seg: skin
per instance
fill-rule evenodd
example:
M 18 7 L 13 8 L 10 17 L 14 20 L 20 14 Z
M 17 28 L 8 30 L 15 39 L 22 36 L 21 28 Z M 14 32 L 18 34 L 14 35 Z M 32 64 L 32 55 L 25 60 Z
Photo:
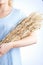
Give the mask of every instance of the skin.
M 10 49 L 15 48 L 27 46 L 34 44 L 37 42 L 36 32 L 32 32 L 34 33 L 31 33 L 31 35 L 23 39 L 18 41 L 12 42 L 6 43 L 8 44 L 5 43 L 1 45 L 0 46 L 0 58 L 2 56 L 10 50 Z M 8 0 L 0 0 L 0 18 L 2 18 L 8 15 L 10 12 L 12 8 L 12 6 L 11 8 L 8 4 Z
M 8 0 L 0 0 L 0 18 L 2 18 L 6 16 L 11 12 L 12 8 L 13 7 L 8 5 Z

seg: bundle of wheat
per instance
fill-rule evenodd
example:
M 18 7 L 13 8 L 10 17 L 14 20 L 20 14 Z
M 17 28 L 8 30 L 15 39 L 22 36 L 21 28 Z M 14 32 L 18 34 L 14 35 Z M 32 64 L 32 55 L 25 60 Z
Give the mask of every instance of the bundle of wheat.
M 34 31 L 38 29 L 40 29 L 41 24 L 41 20 L 43 20 L 40 14 L 38 13 L 31 13 L 33 14 L 29 14 L 31 15 L 21 21 L 18 25 L 17 23 L 17 26 L 11 30 L 9 34 L 1 41 L 0 40 L 0 44 L 9 42 L 14 41 L 16 41 L 24 38 L 28 36 Z

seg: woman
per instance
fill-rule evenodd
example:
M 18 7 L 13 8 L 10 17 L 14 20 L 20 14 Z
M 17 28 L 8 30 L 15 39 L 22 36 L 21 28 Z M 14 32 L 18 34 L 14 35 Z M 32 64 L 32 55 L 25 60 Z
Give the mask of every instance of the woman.
M 21 65 L 21 61 L 20 52 L 20 47 L 26 46 L 36 43 L 36 36 L 34 32 L 30 35 L 30 36 L 18 41 L 12 42 L 10 42 L 6 44 L 7 43 L 0 45 L 0 65 Z M 16 27 L 17 23 L 18 23 L 23 19 L 25 18 L 25 14 L 24 16 L 23 14 L 20 10 L 14 9 L 12 5 L 12 1 L 10 0 L 0 0 L 0 42 L 4 37 L 5 39 L 5 37 L 13 27 L 15 25 Z

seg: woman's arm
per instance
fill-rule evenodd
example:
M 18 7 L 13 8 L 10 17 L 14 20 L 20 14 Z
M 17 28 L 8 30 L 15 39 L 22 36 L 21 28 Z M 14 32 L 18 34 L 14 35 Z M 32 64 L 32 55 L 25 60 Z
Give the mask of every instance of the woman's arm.
M 0 56 L 1 56 L 8 52 L 10 49 L 15 48 L 27 46 L 34 44 L 37 42 L 36 34 L 33 32 L 31 35 L 21 40 L 13 42 L 5 43 L 1 45 L 0 46 Z
M 13 48 L 14 48 L 27 46 L 34 44 L 37 42 L 37 38 L 35 33 L 34 31 L 31 35 L 21 40 L 13 42 L 11 42 L 13 45 L 12 44 Z

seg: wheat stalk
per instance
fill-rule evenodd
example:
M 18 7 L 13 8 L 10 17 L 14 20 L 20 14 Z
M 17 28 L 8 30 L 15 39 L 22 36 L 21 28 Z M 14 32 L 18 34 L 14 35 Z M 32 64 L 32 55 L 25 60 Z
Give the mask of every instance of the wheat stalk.
M 18 24 L 17 25 L 16 27 L 12 29 L 8 35 L 1 41 L 0 40 L 0 44 L 5 43 L 11 42 L 12 41 L 16 41 L 24 38 L 28 36 L 34 31 L 40 28 L 41 24 L 41 20 L 43 20 L 43 17 L 42 19 L 41 14 L 35 13 L 31 13 L 33 14 L 29 14 L 31 15 L 29 16 L 24 19 Z

